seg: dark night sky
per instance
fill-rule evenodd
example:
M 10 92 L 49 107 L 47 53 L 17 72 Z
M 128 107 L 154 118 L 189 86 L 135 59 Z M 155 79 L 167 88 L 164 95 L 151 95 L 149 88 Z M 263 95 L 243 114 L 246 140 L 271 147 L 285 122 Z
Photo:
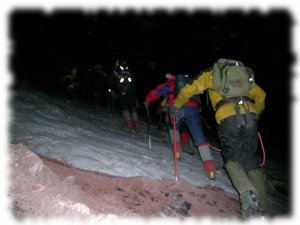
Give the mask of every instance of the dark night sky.
M 152 13 L 129 11 L 125 13 L 108 13 L 104 11 L 89 14 L 78 11 L 59 11 L 49 14 L 39 11 L 14 10 L 10 15 L 10 35 L 13 45 L 13 50 L 10 62 L 13 76 L 17 78 L 26 78 L 37 81 L 43 84 L 52 84 L 57 79 L 58 69 L 62 64 L 73 63 L 82 69 L 95 63 L 103 64 L 106 70 L 109 73 L 113 64 L 119 57 L 128 60 L 136 77 L 140 98 L 144 99 L 146 93 L 152 88 L 165 80 L 164 74 L 168 72 L 175 73 L 183 73 L 195 75 L 201 70 L 211 66 L 220 57 L 236 59 L 241 61 L 253 69 L 257 83 L 267 92 L 267 98 L 263 129 L 267 132 L 272 125 L 275 119 L 279 120 L 277 125 L 278 131 L 286 135 L 278 135 L 280 145 L 286 148 L 288 133 L 290 98 L 291 67 L 294 57 L 291 47 L 291 37 L 293 25 L 293 19 L 289 12 L 284 10 L 272 11 L 263 14 L 258 11 L 253 11 L 246 13 L 239 11 L 229 11 L 219 14 L 208 11 L 195 10 L 192 14 L 181 11 L 169 13 L 162 10 Z M 151 63 L 156 63 L 156 68 L 151 67 Z
M 290 40 L 292 19 L 288 12 L 282 11 L 274 11 L 264 14 L 254 11 L 248 14 L 236 11 L 219 14 L 213 14 L 208 11 L 196 11 L 192 14 L 181 11 L 174 13 L 167 13 L 162 10 L 154 13 L 138 13 L 133 11 L 125 13 L 106 13 L 105 11 L 92 14 L 85 14 L 79 11 L 58 11 L 48 15 L 40 11 L 21 11 L 15 10 L 10 16 L 11 26 L 10 33 L 15 49 L 12 59 L 12 68 L 17 74 L 26 70 L 38 69 L 40 75 L 40 68 L 54 68 L 54 65 L 68 61 L 83 66 L 95 63 L 103 63 L 109 71 L 112 64 L 119 58 L 126 58 L 138 72 L 139 76 L 144 76 L 143 72 L 149 72 L 149 61 L 157 61 L 159 66 L 158 71 L 152 72 L 152 76 L 161 76 L 163 72 L 186 73 L 195 74 L 204 68 L 208 67 L 220 57 L 224 57 L 238 59 L 252 67 L 256 73 L 262 73 L 255 78 L 266 77 L 265 72 L 270 71 L 270 67 L 277 71 L 287 73 L 291 62 L 292 56 L 290 46 Z M 276 70 L 273 64 L 277 65 Z

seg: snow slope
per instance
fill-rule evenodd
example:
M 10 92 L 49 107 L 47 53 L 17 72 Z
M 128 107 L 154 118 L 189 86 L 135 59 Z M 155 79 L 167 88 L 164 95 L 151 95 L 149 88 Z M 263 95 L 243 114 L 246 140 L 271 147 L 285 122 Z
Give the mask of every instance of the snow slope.
M 21 83 L 11 91 L 10 137 L 10 142 L 15 144 L 22 143 L 39 155 L 46 156 L 77 168 L 104 173 L 114 176 L 123 177 L 134 177 L 143 176 L 163 180 L 175 180 L 174 162 L 171 147 L 169 143 L 167 133 L 162 130 L 157 135 L 157 124 L 150 122 L 150 130 L 151 150 L 149 146 L 149 139 L 147 127 L 147 120 L 142 118 L 141 124 L 142 128 L 138 133 L 122 129 L 122 119 L 119 112 L 111 113 L 108 109 L 77 101 L 69 101 L 64 96 L 47 94 L 37 90 L 26 83 Z M 210 181 L 204 173 L 202 164 L 199 155 L 192 156 L 184 152 L 178 164 L 179 172 L 178 180 L 200 186 L 214 186 L 223 189 L 234 197 L 238 197 L 223 168 L 223 162 L 220 152 L 211 151 L 216 161 L 218 171 L 216 181 Z M 270 197 L 270 203 L 272 211 L 275 216 L 287 216 L 289 212 L 289 191 L 286 183 L 284 171 L 280 163 L 269 158 L 266 166 L 267 186 Z

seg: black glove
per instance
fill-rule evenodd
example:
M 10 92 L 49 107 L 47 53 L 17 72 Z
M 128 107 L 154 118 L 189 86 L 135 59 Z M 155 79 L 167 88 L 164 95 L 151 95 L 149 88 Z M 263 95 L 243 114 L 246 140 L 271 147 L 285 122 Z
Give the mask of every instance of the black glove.
M 150 104 L 151 103 L 145 100 L 144 103 L 144 105 L 146 108 L 149 107 Z

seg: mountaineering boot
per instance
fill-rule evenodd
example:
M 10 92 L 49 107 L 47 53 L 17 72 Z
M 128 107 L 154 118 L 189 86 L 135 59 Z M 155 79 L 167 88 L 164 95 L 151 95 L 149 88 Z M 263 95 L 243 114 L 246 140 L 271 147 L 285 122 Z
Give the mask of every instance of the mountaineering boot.
M 189 134 L 185 132 L 181 132 L 180 134 L 180 138 L 181 142 L 182 151 L 188 153 L 192 155 L 197 154 L 197 150 L 195 148 L 193 149 L 190 144 L 190 138 Z
M 268 202 L 268 198 L 265 186 L 265 177 L 262 169 L 255 169 L 257 170 L 252 170 L 247 172 L 248 176 L 252 182 L 256 189 L 258 193 L 258 199 L 260 203 L 260 206 L 261 214 L 268 217 L 269 215 L 270 217 L 270 211 Z
M 240 165 L 239 163 L 235 161 L 230 160 L 226 163 L 225 167 L 228 174 L 233 185 L 236 189 L 240 195 L 241 209 L 241 211 L 243 219 L 247 219 L 251 217 L 259 215 L 260 210 L 260 206 L 259 201 L 257 197 L 257 191 L 255 187 L 250 179 L 244 170 Z
M 182 150 L 181 145 L 181 143 L 180 142 L 176 142 L 176 151 L 175 155 L 176 153 L 176 158 L 179 159 L 180 159 Z
M 140 122 L 138 121 L 133 121 L 133 125 L 135 129 L 139 129 L 140 127 Z
M 133 125 L 133 121 L 131 120 L 126 120 L 125 123 L 125 128 L 130 129 L 132 129 Z
M 215 180 L 216 176 L 215 178 L 215 174 L 216 170 L 214 160 L 207 160 L 205 161 L 204 162 L 204 170 L 205 170 L 207 174 L 209 179 L 211 180 Z
M 216 170 L 214 161 L 211 154 L 210 148 L 206 144 L 204 145 L 198 146 L 198 150 L 201 158 L 204 164 L 204 169 L 207 174 L 207 175 L 210 180 L 214 180 L 215 178 L 215 174 Z
M 250 191 L 246 191 L 242 193 L 241 192 L 240 199 L 242 203 L 241 209 L 242 217 L 245 221 L 246 220 L 252 217 L 256 217 L 260 216 L 260 206 L 258 198 L 256 194 L 251 190 Z
M 140 128 L 140 124 L 137 112 L 132 112 L 132 115 L 133 125 L 135 129 L 139 129 Z

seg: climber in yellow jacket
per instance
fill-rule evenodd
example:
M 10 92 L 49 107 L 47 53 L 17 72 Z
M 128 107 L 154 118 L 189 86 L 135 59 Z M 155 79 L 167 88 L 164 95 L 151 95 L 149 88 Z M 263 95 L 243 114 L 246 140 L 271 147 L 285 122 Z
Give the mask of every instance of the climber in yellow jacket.
M 235 60 L 220 59 L 214 63 L 213 67 L 201 72 L 190 84 L 186 84 L 181 90 L 174 102 L 173 114 L 176 115 L 192 95 L 203 94 L 206 89 L 209 94 L 210 101 L 215 111 L 215 119 L 218 125 L 218 134 L 225 162 L 225 168 L 233 184 L 240 196 L 242 216 L 246 219 L 253 215 L 259 215 L 263 213 L 269 216 L 269 211 L 265 187 L 264 174 L 254 153 L 257 151 L 258 135 L 258 127 L 257 122 L 261 114 L 265 107 L 265 100 L 266 94 L 254 81 L 253 71 L 240 62 Z M 245 89 L 243 96 L 230 96 L 230 89 L 239 85 L 241 89 Z M 245 75 L 247 83 L 240 85 L 238 77 L 240 74 Z M 236 77 L 232 84 L 228 84 L 220 83 L 226 80 L 230 80 L 231 73 Z M 220 75 L 220 79 L 215 77 Z
M 218 92 L 213 89 L 212 78 L 212 70 L 208 70 L 201 73 L 197 80 L 194 81 L 194 83 L 190 85 L 186 85 L 179 95 L 178 95 L 174 104 L 175 107 L 180 107 L 186 103 L 191 96 L 199 94 L 203 94 L 206 89 L 208 89 L 210 100 L 213 107 L 216 110 L 218 103 L 222 100 L 222 96 Z M 245 103 L 249 108 L 250 112 L 256 113 L 259 116 L 265 107 L 265 98 L 266 94 L 256 83 L 249 93 L 248 92 L 248 97 L 254 100 L 253 102 L 247 100 Z M 216 123 L 220 124 L 221 120 L 236 114 L 234 107 L 234 103 L 230 103 L 225 105 L 224 105 L 217 110 L 215 114 Z M 245 113 L 245 109 L 241 107 L 242 113 Z

